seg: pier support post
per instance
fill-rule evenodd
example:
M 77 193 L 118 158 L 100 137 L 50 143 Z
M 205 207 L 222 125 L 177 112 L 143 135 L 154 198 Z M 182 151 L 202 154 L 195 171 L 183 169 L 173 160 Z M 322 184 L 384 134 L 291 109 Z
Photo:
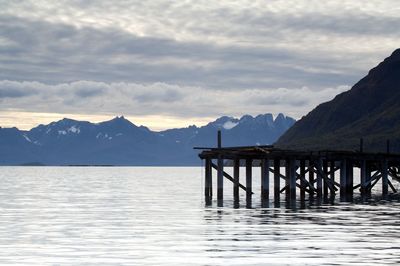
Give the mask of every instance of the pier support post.
M 240 165 L 240 161 L 239 159 L 235 159 L 233 163 L 233 176 L 234 180 L 233 189 L 234 200 L 235 202 L 239 202 L 239 179 Z
M 347 183 L 347 161 L 348 160 L 344 159 L 341 161 L 340 170 L 340 201 L 342 202 L 346 201 Z
M 331 180 L 333 185 L 331 189 L 330 188 L 331 197 L 334 197 L 335 193 L 335 191 L 336 190 L 332 189 L 335 188 L 335 160 L 331 160 L 330 163 L 330 180 Z
M 314 179 L 314 170 L 313 172 L 314 167 L 313 162 L 310 158 L 308 167 L 309 169 L 308 174 L 310 186 L 311 184 L 314 188 L 315 177 Z M 314 190 L 310 190 L 309 197 L 312 200 L 314 197 Z
M 371 161 L 367 161 L 366 164 L 366 195 L 369 199 L 371 197 L 372 185 L 371 181 L 372 177 L 372 166 L 373 162 Z
M 246 206 L 249 208 L 251 208 L 252 192 L 252 159 L 246 159 Z
M 206 205 L 210 205 L 212 200 L 212 167 L 211 160 L 210 158 L 206 158 L 205 163 L 205 197 Z
M 269 197 L 269 160 L 267 159 L 262 159 L 261 162 L 261 198 L 262 202 L 264 202 L 268 201 Z
M 301 188 L 300 191 L 300 200 L 303 201 L 305 200 L 305 193 L 306 193 L 305 189 L 306 185 L 305 180 L 305 171 L 306 173 L 305 164 L 305 160 L 301 159 L 303 160 L 300 160 L 300 178 L 301 176 L 300 183 Z
M 289 198 L 291 202 L 295 202 L 296 200 L 296 161 L 297 160 L 291 159 L 289 161 L 289 176 L 287 177 L 289 180 L 289 184 L 290 196 Z
M 222 154 L 218 154 L 218 158 L 217 165 L 218 166 L 217 173 L 217 200 L 219 201 L 219 205 L 223 204 L 222 203 L 223 197 L 223 159 Z M 222 141 L 221 132 L 219 129 L 218 133 L 218 137 L 217 140 L 218 148 L 221 148 L 222 146 Z
M 361 160 L 360 163 L 360 183 L 361 187 L 360 192 L 361 190 L 361 196 L 364 201 L 366 195 L 367 189 L 367 164 L 366 160 Z
M 291 177 L 290 169 L 291 171 L 290 161 L 291 160 L 287 159 L 285 161 L 285 188 L 284 186 L 285 192 L 285 201 L 288 202 L 290 201 L 290 175 Z
M 280 159 L 274 159 L 274 202 L 276 207 L 278 207 L 280 203 Z
M 218 161 L 217 166 L 218 164 L 217 175 L 217 198 L 219 201 L 223 200 L 223 168 L 224 168 L 223 164 L 223 160 L 221 155 L 218 156 Z
M 382 182 L 382 195 L 384 199 L 387 199 L 388 195 L 388 162 L 387 160 L 383 160 L 382 162 L 381 160 L 381 164 Z
M 317 171 L 317 175 L 316 179 L 317 177 L 316 183 L 317 181 L 317 197 L 319 201 L 322 197 L 322 192 L 323 194 L 322 188 L 322 184 L 323 178 L 320 171 Z M 318 163 L 317 168 L 318 166 L 320 170 L 322 165 L 322 159 L 320 158 L 318 159 Z
M 326 179 L 330 178 L 328 176 L 328 160 L 324 159 L 323 162 L 323 172 L 325 176 L 325 178 L 323 180 L 323 191 L 324 199 L 327 199 L 328 197 L 329 192 L 328 189 L 328 180 Z
M 354 173 L 353 168 L 353 161 L 349 160 L 347 160 L 347 171 L 346 175 L 347 179 L 347 186 L 346 184 L 347 189 L 346 193 L 347 201 L 352 201 L 353 199 L 353 177 Z

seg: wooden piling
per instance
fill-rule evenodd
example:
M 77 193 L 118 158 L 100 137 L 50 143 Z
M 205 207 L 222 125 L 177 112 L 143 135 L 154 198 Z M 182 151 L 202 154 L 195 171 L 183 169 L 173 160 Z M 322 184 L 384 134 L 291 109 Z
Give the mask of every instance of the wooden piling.
M 314 185 L 315 181 L 314 172 L 313 168 L 314 169 L 313 161 L 310 158 L 309 163 L 309 167 L 308 165 L 309 171 L 308 170 L 309 183 L 312 185 Z M 310 199 L 312 199 L 314 196 L 314 190 L 311 190 L 309 194 Z
M 346 195 L 348 190 L 347 187 L 348 183 L 347 182 L 347 159 L 342 159 L 340 166 L 340 201 L 345 202 L 347 199 Z
M 212 176 L 211 159 L 207 158 L 205 161 L 205 195 L 206 203 L 208 206 L 211 202 L 212 198 Z
M 285 161 L 285 188 L 284 186 L 285 194 L 285 199 L 287 202 L 290 201 L 290 174 L 291 176 L 290 169 L 290 161 L 291 160 L 287 159 Z
M 262 159 L 261 162 L 261 198 L 264 202 L 265 201 L 269 199 L 269 160 L 267 159 Z
M 294 159 L 290 159 L 289 162 L 289 176 L 287 176 L 287 178 L 289 182 L 289 186 L 290 198 L 289 198 L 291 202 L 296 201 L 296 162 Z
M 223 159 L 222 154 L 220 154 L 218 155 L 217 164 L 218 167 L 217 172 L 217 199 L 220 201 L 224 200 L 223 199 L 223 167 L 224 167 L 223 163 Z M 218 131 L 218 135 L 217 142 L 218 148 L 222 148 L 222 141 L 221 132 L 220 130 Z
M 274 199 L 275 203 L 279 203 L 280 201 L 280 159 L 274 159 Z
M 353 195 L 353 182 L 354 174 L 353 165 L 353 161 L 351 160 L 347 160 L 347 171 L 346 175 L 347 179 L 347 183 L 346 187 L 347 189 L 346 193 L 347 201 L 352 201 Z
M 321 171 L 317 171 L 317 177 L 316 175 L 317 181 L 316 179 L 317 185 L 317 198 L 320 199 L 322 198 L 323 192 L 322 183 L 323 179 Z M 316 167 L 320 168 L 322 164 L 322 159 L 320 158 L 319 157 Z
M 300 187 L 301 185 L 300 194 L 300 200 L 303 201 L 305 200 L 306 190 L 305 192 L 306 183 L 306 179 L 305 175 L 306 171 L 305 160 L 300 160 Z
M 366 160 L 361 160 L 360 163 L 360 181 L 361 189 L 360 187 L 361 197 L 364 199 L 366 195 L 367 187 L 367 164 Z
M 248 207 L 251 206 L 252 190 L 252 160 L 250 159 L 246 159 L 246 189 L 247 187 L 246 194 L 246 204 Z
M 333 187 L 334 188 L 336 187 L 334 187 L 335 185 L 335 160 L 331 160 L 330 163 L 330 172 L 329 176 L 331 183 L 332 181 Z M 331 196 L 333 197 L 335 194 L 335 190 L 333 189 L 330 189 Z
M 234 200 L 235 202 L 239 202 L 239 179 L 240 165 L 240 161 L 239 159 L 235 159 L 234 161 L 233 170 L 233 179 L 234 177 L 233 190 Z
M 384 199 L 386 199 L 388 195 L 388 161 L 386 160 L 382 160 L 381 163 L 381 167 L 382 179 L 381 177 L 382 183 L 382 195 Z
M 324 198 L 328 198 L 329 193 L 328 190 L 328 162 L 325 158 L 325 160 L 323 160 L 323 172 L 325 176 L 325 177 L 323 181 L 323 192 Z

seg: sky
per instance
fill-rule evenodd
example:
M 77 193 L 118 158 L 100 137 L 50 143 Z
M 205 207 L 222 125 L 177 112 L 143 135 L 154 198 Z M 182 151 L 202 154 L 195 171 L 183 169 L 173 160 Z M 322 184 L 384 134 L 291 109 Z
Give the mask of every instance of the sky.
M 154 130 L 203 124 L 223 115 L 239 117 L 245 114 L 281 113 L 299 119 L 319 104 L 350 88 L 370 70 L 400 46 L 400 2 L 396 0 L 307 0 L 173 1 L 152 0 L 148 1 L 70 0 L 46 1 L 36 0 L 28 1 L 0 0 L 0 126 L 27 129 L 66 117 L 97 122 L 122 114 L 136 124 L 148 126 Z

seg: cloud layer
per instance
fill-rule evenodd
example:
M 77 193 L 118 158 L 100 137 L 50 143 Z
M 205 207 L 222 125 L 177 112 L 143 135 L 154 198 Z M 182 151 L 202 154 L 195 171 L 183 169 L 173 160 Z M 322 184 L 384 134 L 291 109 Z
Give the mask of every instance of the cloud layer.
M 108 113 L 147 115 L 168 115 L 183 119 L 190 117 L 213 117 L 225 114 L 238 115 L 249 113 L 283 112 L 298 118 L 322 101 L 328 100 L 354 83 L 397 47 L 400 42 L 400 6 L 397 0 L 363 0 L 325 1 L 310 0 L 234 1 L 87 1 L 0 1 L 0 111 L 18 110 L 31 112 Z

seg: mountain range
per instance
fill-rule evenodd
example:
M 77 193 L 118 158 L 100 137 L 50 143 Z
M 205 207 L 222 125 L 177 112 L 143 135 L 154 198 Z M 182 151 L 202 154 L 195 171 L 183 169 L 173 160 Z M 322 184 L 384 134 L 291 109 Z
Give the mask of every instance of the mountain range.
M 302 118 L 279 139 L 275 145 L 282 148 L 301 149 L 339 149 L 352 150 L 359 149 L 360 137 L 364 140 L 364 151 L 381 152 L 386 152 L 386 140 L 390 140 L 390 151 L 395 152 L 400 152 L 400 49 L 397 49 L 387 58 L 373 69 L 349 90 L 338 95 L 331 101 L 319 105 L 307 115 Z
M 198 127 L 194 125 L 184 128 L 171 129 L 158 132 L 153 131 L 143 126 L 137 126 L 122 116 L 100 123 L 92 123 L 85 121 L 79 121 L 65 118 L 47 125 L 40 125 L 28 131 L 20 130 L 16 128 L 0 128 L 0 165 L 141 165 L 145 166 L 164 165 L 197 165 L 201 162 L 197 156 L 198 151 L 193 150 L 193 146 L 212 147 L 216 146 L 216 135 L 218 130 L 222 130 L 223 146 L 267 145 L 274 142 L 289 128 L 294 124 L 295 120 L 280 113 L 274 120 L 272 114 L 265 114 L 254 117 L 246 115 L 239 119 L 231 117 L 224 116 L 204 126 Z

